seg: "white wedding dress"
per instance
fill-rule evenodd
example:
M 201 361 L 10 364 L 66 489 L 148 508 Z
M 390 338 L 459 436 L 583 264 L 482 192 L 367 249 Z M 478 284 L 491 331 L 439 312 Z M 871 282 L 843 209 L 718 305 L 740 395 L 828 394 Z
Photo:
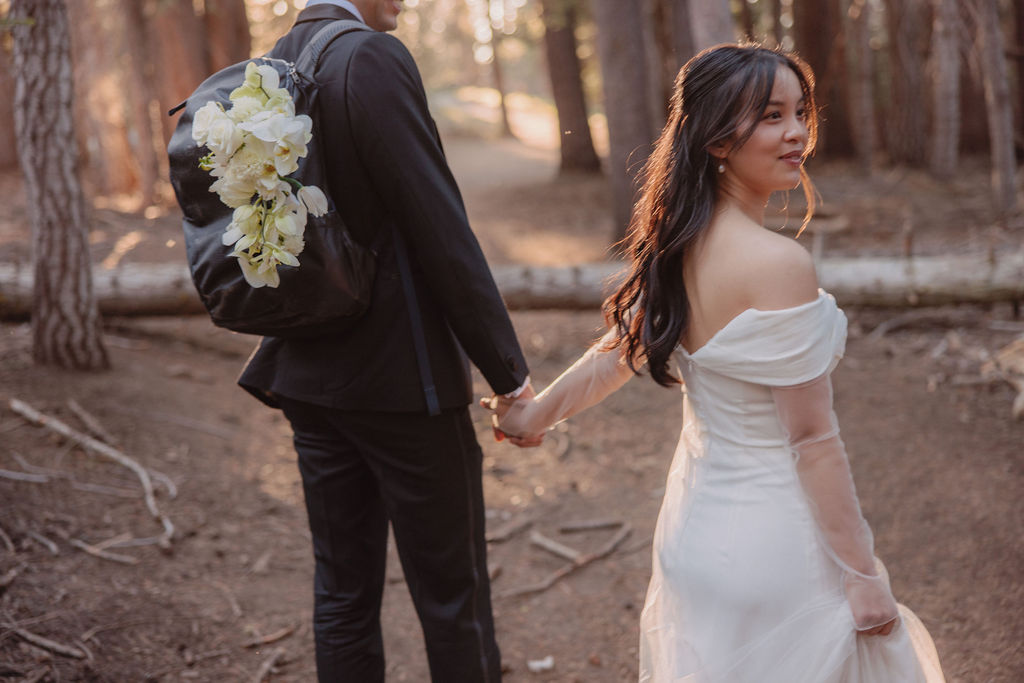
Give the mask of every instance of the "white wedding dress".
M 830 374 L 845 350 L 846 318 L 830 296 L 821 291 L 816 301 L 777 311 L 746 310 L 691 355 L 680 346 L 675 354 L 685 391 L 682 434 L 671 465 L 654 539 L 653 572 L 641 618 L 640 639 L 640 682 L 645 683 L 939 683 L 944 680 L 932 640 L 916 615 L 899 605 L 899 622 L 889 635 L 863 635 L 856 632 L 888 621 L 898 612 L 884 570 L 876 571 L 870 531 L 860 514 L 831 406 Z M 632 376 L 615 351 L 601 352 L 596 345 L 538 397 L 538 401 L 501 421 L 508 433 L 531 434 L 598 401 Z M 855 618 L 850 595 L 861 604 L 874 602 L 880 611 Z M 793 431 L 811 430 L 798 440 Z

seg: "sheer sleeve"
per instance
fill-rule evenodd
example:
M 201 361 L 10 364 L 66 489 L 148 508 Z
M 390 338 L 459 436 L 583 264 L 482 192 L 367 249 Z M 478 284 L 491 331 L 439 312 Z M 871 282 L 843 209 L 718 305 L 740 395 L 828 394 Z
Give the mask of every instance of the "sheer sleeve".
M 498 428 L 507 434 L 515 436 L 526 436 L 538 434 L 573 415 L 596 404 L 626 383 L 633 374 L 619 348 L 608 350 L 602 350 L 606 343 L 613 338 L 614 331 L 609 331 L 532 401 L 516 401 L 497 423 Z
M 858 630 L 866 630 L 889 622 L 899 614 L 884 570 L 875 561 L 872 532 L 862 515 L 836 417 L 832 408 L 832 389 L 830 374 L 826 373 L 817 379 L 796 386 L 773 387 L 772 392 L 778 415 L 795 458 L 799 480 L 815 518 L 827 551 L 844 571 L 844 588 Z

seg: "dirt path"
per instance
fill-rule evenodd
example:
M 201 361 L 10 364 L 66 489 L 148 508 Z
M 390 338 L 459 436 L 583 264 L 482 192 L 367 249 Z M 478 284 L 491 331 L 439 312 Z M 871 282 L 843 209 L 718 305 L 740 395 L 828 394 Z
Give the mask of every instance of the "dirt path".
M 0 478 L 0 526 L 14 550 L 0 542 L 0 576 L 19 570 L 0 596 L 0 680 L 19 681 L 45 666 L 61 681 L 247 681 L 278 646 L 283 652 L 271 681 L 305 682 L 313 680 L 309 541 L 288 430 L 280 415 L 262 407 L 232 385 L 252 342 L 212 328 L 203 318 L 110 320 L 108 340 L 116 370 L 105 374 L 76 374 L 31 367 L 26 326 L 0 325 L 0 470 L 43 468 L 50 480 L 38 483 Z M 949 378 L 976 374 L 982 357 L 1024 331 L 1007 306 L 972 310 L 966 324 L 911 328 L 871 342 L 864 335 L 890 313 L 852 310 L 849 352 L 837 375 L 838 409 L 864 505 L 900 600 L 914 609 L 933 632 L 949 681 L 1010 683 L 1024 679 L 1021 511 L 1023 423 L 1008 420 L 1011 390 L 1004 385 L 954 387 Z M 612 682 L 636 680 L 637 625 L 650 566 L 650 539 L 680 421 L 680 395 L 637 378 L 611 398 L 552 433 L 542 448 L 524 452 L 487 440 L 486 414 L 473 410 L 484 447 L 489 530 L 532 519 L 531 528 L 587 553 L 602 547 L 615 530 L 562 534 L 559 526 L 578 520 L 613 519 L 630 523 L 633 533 L 614 553 L 533 596 L 495 599 L 498 632 L 509 681 Z M 581 179 L 548 183 L 555 164 L 549 152 L 456 141 L 447 146 L 482 241 L 491 259 L 563 262 L 599 258 L 606 247 L 603 184 Z M 14 396 L 81 428 L 66 402 L 73 397 L 101 421 L 126 453 L 171 478 L 179 492 L 173 500 L 163 491 L 158 500 L 179 530 L 171 553 L 148 547 L 110 549 L 139 560 L 134 566 L 97 559 L 73 547 L 68 538 L 96 544 L 125 533 L 142 538 L 159 531 L 145 511 L 132 476 L 17 418 L 5 405 Z M 546 384 L 581 352 L 601 322 L 596 312 L 519 312 L 513 318 L 539 386 Z M 427 681 L 421 636 L 392 552 L 384 609 L 389 681 Z M 525 530 L 489 547 L 498 593 L 536 582 L 565 563 L 530 544 Z M 124 258 L 174 254 L 168 219 L 127 216 L 107 209 L 95 250 L 100 262 L 119 239 L 139 229 L 146 236 Z M 86 662 L 46 652 L 11 632 L 8 623 L 90 653 Z M 552 655 L 554 670 L 530 674 L 526 663 Z M 289 629 L 280 640 L 256 648 L 246 642 Z M 958 238 L 956 224 L 931 237 L 935 244 Z M 843 249 L 888 243 L 877 234 Z M 0 242 L 17 231 L 0 224 Z M 825 182 L 839 184 L 841 169 Z M 40 537 L 55 543 L 53 555 Z

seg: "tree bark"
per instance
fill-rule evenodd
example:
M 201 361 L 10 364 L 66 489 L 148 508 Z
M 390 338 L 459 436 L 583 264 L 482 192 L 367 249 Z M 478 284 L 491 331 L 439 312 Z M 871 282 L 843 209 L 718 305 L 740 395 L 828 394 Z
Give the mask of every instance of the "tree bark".
M 629 223 L 637 189 L 636 178 L 648 156 L 654 135 L 651 125 L 644 46 L 644 32 L 640 22 L 643 15 L 630 3 L 625 3 L 620 0 L 594 0 L 593 7 L 598 29 L 597 41 L 603 81 L 605 106 L 609 135 L 609 157 L 608 170 L 611 186 L 615 231 L 613 237 L 616 242 L 624 236 Z
M 501 126 L 501 136 L 506 137 L 512 137 L 513 135 L 509 120 L 507 102 L 507 95 L 504 80 L 501 57 L 500 53 L 503 35 L 502 27 L 495 29 L 492 25 L 491 30 L 492 72 L 493 84 L 499 95 L 499 106 Z
M 146 21 L 142 4 L 136 0 L 121 0 L 119 7 L 123 17 L 125 50 L 131 57 L 124 66 L 123 76 L 129 92 L 127 96 L 134 135 L 129 138 L 139 170 L 139 187 L 143 207 L 155 204 L 159 181 L 167 176 L 166 156 L 163 152 L 162 121 L 160 106 L 153 85 L 154 66 L 147 48 L 146 33 Z
M 558 119 L 561 154 L 560 173 L 595 173 L 600 171 L 600 161 L 595 150 L 588 119 L 575 33 L 577 15 L 576 0 L 544 0 L 542 4 L 547 62 Z
M 944 180 L 950 180 L 955 173 L 959 158 L 960 116 L 960 44 L 958 28 L 960 19 L 956 0 L 934 0 L 934 19 L 932 35 L 932 77 L 933 123 L 930 154 L 930 170 L 935 177 Z
M 848 97 L 845 74 L 843 68 L 846 62 L 845 37 L 839 0 L 795 0 L 793 5 L 795 48 L 814 71 L 816 83 L 816 95 L 822 110 L 822 124 L 820 128 L 817 149 L 818 153 L 840 156 L 850 156 L 854 150 L 847 107 Z
M 899 307 L 1024 300 L 1024 250 L 1000 254 L 994 261 L 986 254 L 903 258 L 885 257 L 824 258 L 818 266 L 821 286 L 834 295 L 842 305 L 862 305 Z M 603 262 L 568 266 L 497 265 L 493 269 L 495 280 L 508 307 L 515 309 L 597 309 L 627 271 L 623 262 Z M 104 315 L 179 315 L 204 313 L 185 265 L 171 264 L 124 264 L 115 270 L 96 273 L 96 291 Z M 25 316 L 31 303 L 32 273 L 13 264 L 0 264 L 0 319 Z
M 32 20 L 33 24 L 13 27 L 16 82 L 14 98 L 15 126 L 32 225 L 34 284 L 32 306 L 33 359 L 38 363 L 77 369 L 100 369 L 110 366 L 102 340 L 100 319 L 92 287 L 85 205 L 76 171 L 76 154 L 72 100 L 72 79 L 67 12 L 63 0 L 11 0 L 10 18 Z
M 0 169 L 14 168 L 18 162 L 14 130 L 13 100 L 9 97 L 0 98 Z M 10 56 L 3 42 L 0 40 L 0 92 L 9 93 L 14 91 L 14 80 Z
M 697 52 L 720 43 L 730 43 L 736 41 L 736 32 L 730 9 L 729 0 L 689 0 L 689 13 L 694 46 Z
M 195 12 L 192 0 L 139 0 L 146 2 L 148 25 L 148 37 L 157 67 L 156 82 L 160 110 L 164 114 L 185 99 L 211 72 L 208 54 L 208 43 L 202 18 Z M 176 120 L 164 115 L 161 119 L 165 146 L 173 132 Z
M 1013 115 L 1009 89 L 1009 79 L 1000 25 L 997 0 L 973 0 L 972 8 L 976 16 L 985 97 L 988 119 L 992 167 L 992 185 L 997 210 L 1001 217 L 1007 217 L 1017 208 L 1018 202 L 1016 194 L 1016 165 L 1013 132 Z
M 852 116 L 851 127 L 856 156 L 861 172 L 870 177 L 874 166 L 874 154 L 876 149 L 878 136 L 876 122 L 874 76 L 873 62 L 874 56 L 870 44 L 870 23 L 871 5 L 870 0 L 852 0 L 849 12 L 848 32 L 850 84 L 849 92 Z
M 676 63 L 675 71 L 682 67 L 685 63 L 697 53 L 697 49 L 693 33 L 690 12 L 690 6 L 691 0 L 665 0 L 668 4 L 673 45 Z
M 139 189 L 139 178 L 129 138 L 126 116 L 126 89 L 121 87 L 118 70 L 120 36 L 111 27 L 113 15 L 106 3 L 71 2 L 67 6 L 71 47 L 76 129 L 83 166 L 91 172 L 81 178 L 89 195 L 130 195 Z
M 885 4 L 888 18 L 890 69 L 890 101 L 886 117 L 889 122 L 886 145 L 892 161 L 913 166 L 923 166 L 927 155 L 927 114 L 925 108 L 925 64 L 928 45 L 924 6 L 922 0 L 886 0 Z
M 767 0 L 770 4 L 770 8 L 772 19 L 772 36 L 776 46 L 781 46 L 783 42 L 785 35 L 784 27 L 781 20 L 782 15 L 781 8 L 781 0 Z
M 205 0 L 205 10 L 204 19 L 209 48 L 209 71 L 214 72 L 230 65 L 249 58 L 251 54 L 251 39 L 249 23 L 247 18 L 245 0 Z

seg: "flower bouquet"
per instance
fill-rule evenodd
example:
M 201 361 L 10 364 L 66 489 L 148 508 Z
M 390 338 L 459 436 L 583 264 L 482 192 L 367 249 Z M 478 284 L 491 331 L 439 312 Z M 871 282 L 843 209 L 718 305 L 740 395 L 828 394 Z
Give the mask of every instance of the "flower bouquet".
M 227 109 L 213 100 L 197 110 L 192 125 L 192 138 L 198 146 L 206 146 L 210 152 L 200 160 L 199 167 L 218 179 L 209 187 L 234 214 L 222 237 L 223 244 L 232 247 L 246 281 L 252 287 L 277 287 L 280 283 L 278 265 L 299 266 L 298 256 L 303 250 L 307 212 L 319 217 L 328 211 L 327 198 L 320 189 L 286 176 L 298 170 L 298 159 L 306 157 L 313 121 L 305 114 L 296 115 L 293 98 L 287 89 L 279 87 L 279 75 L 271 65 L 259 65 L 254 61 L 247 64 L 243 84 L 230 93 L 231 106 Z

